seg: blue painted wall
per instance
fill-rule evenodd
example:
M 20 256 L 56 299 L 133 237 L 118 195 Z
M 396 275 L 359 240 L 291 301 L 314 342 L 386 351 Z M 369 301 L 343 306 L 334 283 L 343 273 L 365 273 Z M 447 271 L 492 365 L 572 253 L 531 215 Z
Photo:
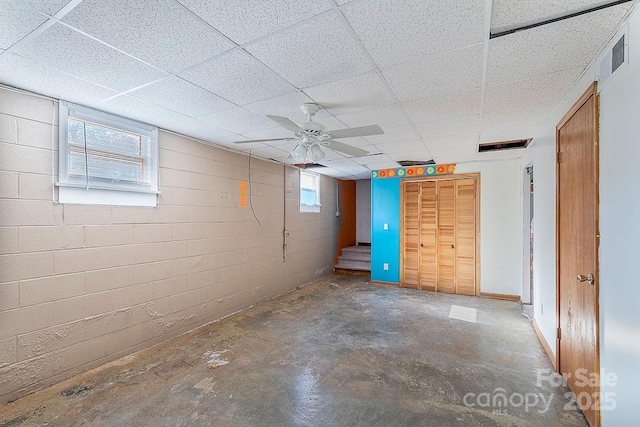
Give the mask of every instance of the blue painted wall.
M 371 241 L 372 245 L 371 260 L 371 280 L 398 284 L 400 280 L 399 268 L 400 254 L 400 190 L 401 180 L 397 178 L 371 179 Z M 384 271 L 384 263 L 388 263 L 389 269 Z M 388 224 L 388 230 L 384 230 L 384 224 Z

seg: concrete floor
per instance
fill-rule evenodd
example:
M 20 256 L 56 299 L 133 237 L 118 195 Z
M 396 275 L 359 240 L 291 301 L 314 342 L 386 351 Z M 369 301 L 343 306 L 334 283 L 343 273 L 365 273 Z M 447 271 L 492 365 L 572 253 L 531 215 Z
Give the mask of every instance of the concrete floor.
M 331 276 L 323 280 L 186 335 L 86 373 L 0 408 L 0 426 L 27 425 L 69 426 L 182 425 L 354 425 L 505 426 L 521 425 L 586 426 L 581 413 L 565 410 L 567 388 L 536 384 L 537 370 L 552 368 L 518 303 L 369 285 L 366 278 L 354 276 Z M 454 308 L 454 315 L 468 320 L 449 318 L 452 305 L 477 309 L 477 323 L 472 322 L 473 311 Z M 493 397 L 501 393 L 511 401 L 505 405 Z M 536 396 L 538 405 L 526 408 L 521 398 L 533 403 Z M 547 412 L 541 397 L 550 402 Z

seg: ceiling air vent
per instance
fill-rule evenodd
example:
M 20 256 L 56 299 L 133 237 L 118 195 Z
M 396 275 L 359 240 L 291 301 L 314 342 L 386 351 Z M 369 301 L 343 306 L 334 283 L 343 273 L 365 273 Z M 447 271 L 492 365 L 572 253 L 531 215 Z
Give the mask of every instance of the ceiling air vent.
M 514 140 L 498 142 L 487 143 L 479 144 L 478 149 L 478 153 L 486 152 L 507 150 L 516 149 L 526 148 L 532 139 L 523 139 L 519 140 Z
M 598 92 L 600 92 L 617 73 L 628 65 L 629 48 L 628 41 L 628 26 L 624 25 L 614 37 L 598 58 L 596 68 L 596 79 L 598 82 Z
M 434 160 L 419 161 L 405 160 L 400 160 L 402 161 L 397 161 L 397 163 L 404 167 L 418 166 L 425 165 L 430 165 L 435 164 Z

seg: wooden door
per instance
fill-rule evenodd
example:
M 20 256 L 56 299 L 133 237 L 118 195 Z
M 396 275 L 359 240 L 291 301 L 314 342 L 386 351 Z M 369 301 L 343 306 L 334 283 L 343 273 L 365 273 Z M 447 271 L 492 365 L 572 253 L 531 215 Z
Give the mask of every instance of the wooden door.
M 419 281 L 420 289 L 432 291 L 437 291 L 437 274 L 438 270 L 437 243 L 438 208 L 437 199 L 437 181 L 421 182 L 420 209 L 420 254 Z
M 476 221 L 475 190 L 475 180 L 471 179 L 455 180 L 455 256 L 456 290 L 456 294 L 475 295 L 476 263 Z
M 598 228 L 598 148 L 598 110 L 595 83 L 557 126 L 557 246 L 558 356 L 558 369 L 565 377 L 570 388 L 576 395 L 576 400 L 592 427 L 600 425 L 597 399 L 599 388 L 596 381 L 582 381 L 575 374 L 584 368 L 589 376 L 599 373 L 597 240 Z
M 403 286 L 411 288 L 419 289 L 419 280 L 418 276 L 419 264 L 419 218 L 420 196 L 420 182 L 405 182 L 403 196 L 403 236 L 403 252 L 402 256 L 403 274 Z
M 437 278 L 437 291 L 441 292 L 456 293 L 456 251 L 455 247 L 456 239 L 456 225 L 455 214 L 456 202 L 455 198 L 456 190 L 456 181 L 452 180 L 442 180 L 438 182 L 438 199 L 437 246 L 438 252 L 437 257 L 438 261 Z

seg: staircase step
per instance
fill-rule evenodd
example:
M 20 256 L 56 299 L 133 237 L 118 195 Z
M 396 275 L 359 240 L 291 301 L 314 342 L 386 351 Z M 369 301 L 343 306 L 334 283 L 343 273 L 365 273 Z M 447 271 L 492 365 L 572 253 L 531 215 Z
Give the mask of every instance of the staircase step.
M 343 255 L 346 251 L 346 253 L 356 253 L 360 254 L 362 253 L 366 253 L 370 254 L 371 252 L 371 247 L 369 246 L 350 246 L 352 247 L 347 247 L 342 249 Z
M 334 267 L 338 269 L 352 270 L 371 271 L 371 263 L 366 261 L 357 261 L 349 260 L 345 261 L 343 260 L 339 260 L 338 264 Z
M 345 252 L 343 251 L 342 255 L 338 257 L 340 261 L 341 260 L 367 261 L 370 262 L 371 258 L 371 253 Z

